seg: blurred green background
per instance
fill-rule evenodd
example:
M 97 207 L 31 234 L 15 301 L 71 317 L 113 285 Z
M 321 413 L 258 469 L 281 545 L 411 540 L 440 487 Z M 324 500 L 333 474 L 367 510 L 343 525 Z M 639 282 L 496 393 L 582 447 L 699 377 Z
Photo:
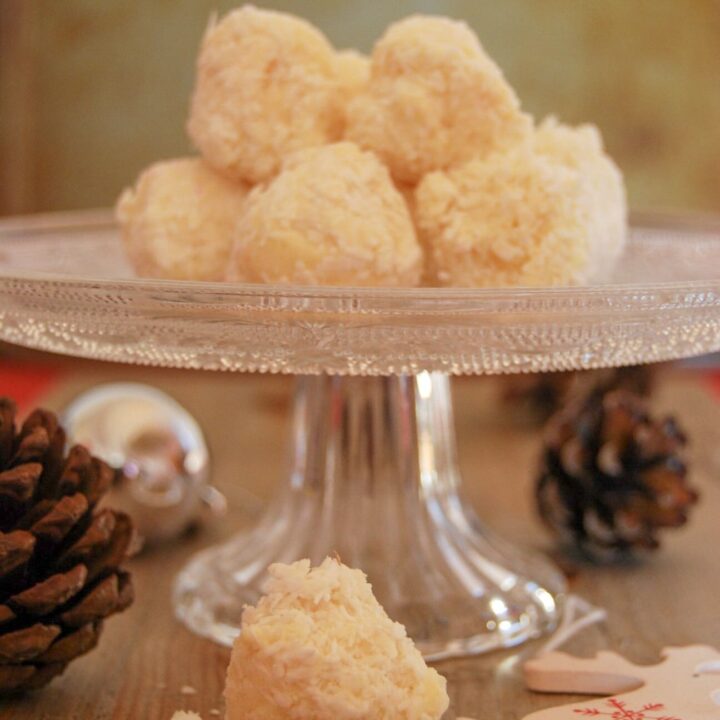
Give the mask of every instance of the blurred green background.
M 261 3 L 266 7 L 292 11 L 316 23 L 339 47 L 355 46 L 367 51 L 389 22 L 413 12 L 441 13 L 469 21 L 517 90 L 526 109 L 540 117 L 552 112 L 567 122 L 593 121 L 601 127 L 608 147 L 626 173 L 633 208 L 720 211 L 720 0 L 404 0 L 380 1 L 288 0 Z M 238 2 L 213 0 L 0 0 L 0 214 L 104 206 L 113 203 L 121 188 L 131 182 L 140 169 L 152 161 L 191 152 L 183 130 L 198 44 L 210 14 L 234 8 Z

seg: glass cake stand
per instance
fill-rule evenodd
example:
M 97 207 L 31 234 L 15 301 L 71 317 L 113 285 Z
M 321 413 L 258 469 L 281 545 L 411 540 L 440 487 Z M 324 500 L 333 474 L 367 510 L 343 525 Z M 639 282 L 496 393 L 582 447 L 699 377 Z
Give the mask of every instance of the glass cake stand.
M 143 364 L 215 370 L 293 373 L 299 375 L 294 410 L 291 465 L 283 486 L 255 528 L 193 557 L 177 579 L 173 598 L 178 617 L 197 632 L 227 645 L 236 634 L 243 605 L 257 600 L 268 563 L 308 557 L 314 562 L 336 553 L 347 563 L 365 570 L 390 616 L 404 623 L 429 659 L 476 653 L 516 644 L 554 627 L 562 610 L 564 581 L 548 563 L 493 536 L 463 501 L 455 451 L 449 375 L 580 369 L 666 360 L 720 350 L 720 222 L 645 218 L 635 226 L 627 253 L 611 283 L 587 288 L 482 290 L 317 288 L 164 281 L 134 278 L 124 258 L 116 229 L 107 212 L 5 220 L 0 225 L 0 338 L 12 343 L 70 355 Z

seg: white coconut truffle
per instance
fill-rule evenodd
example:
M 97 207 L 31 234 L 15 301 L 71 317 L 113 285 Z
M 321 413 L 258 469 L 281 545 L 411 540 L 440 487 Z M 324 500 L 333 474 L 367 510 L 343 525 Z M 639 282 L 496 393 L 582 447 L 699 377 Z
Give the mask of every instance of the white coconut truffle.
M 228 181 L 198 158 L 184 158 L 155 163 L 141 174 L 134 188 L 125 189 L 118 201 L 116 211 L 126 252 L 136 272 L 141 276 L 187 280 L 223 280 L 233 244 L 235 224 L 241 212 L 248 190 L 247 186 Z
M 355 98 L 348 109 L 345 136 L 362 147 L 376 152 L 399 181 L 414 184 L 427 172 L 446 168 L 474 157 L 481 158 L 521 142 L 531 132 L 531 120 L 521 112 L 518 100 L 498 67 L 485 52 L 471 29 L 464 23 L 440 17 L 412 16 L 390 26 L 373 50 L 370 82 L 366 91 Z
M 590 257 L 588 261 L 589 271 L 586 276 L 586 281 L 601 281 L 607 279 L 624 249 L 627 240 L 628 218 L 626 191 L 621 171 L 610 157 L 605 153 L 601 134 L 596 126 L 589 124 L 573 127 L 561 124 L 553 116 L 541 122 L 534 136 L 534 143 L 537 152 L 578 171 L 586 187 L 585 192 L 593 206 L 588 211 L 589 226 L 588 231 Z
M 254 183 L 267 180 L 277 173 L 284 155 L 300 149 L 324 144 L 338 139 L 342 129 L 342 101 L 337 82 L 335 65 L 336 53 L 322 33 L 307 22 L 291 15 L 260 9 L 247 5 L 230 13 L 206 30 L 197 63 L 197 75 L 188 125 L 190 137 L 209 163 L 229 177 Z
M 418 284 L 422 269 L 422 254 L 406 203 L 392 182 L 388 171 L 372 153 L 362 151 L 352 143 L 344 142 L 298 152 L 287 160 L 281 173 L 266 187 L 256 187 L 249 196 L 237 226 L 236 239 L 228 272 L 229 280 L 268 283 L 367 286 L 413 286 Z
M 255 607 L 248 607 L 243 614 L 241 633 L 235 642 L 227 675 L 225 693 L 227 720 L 438 720 L 448 707 L 446 681 L 433 669 L 429 668 L 401 625 L 390 620 L 375 598 L 364 574 L 328 558 L 319 567 L 311 569 L 309 560 L 270 567 L 266 594 Z
M 366 56 L 354 50 L 351 49 L 338 52 L 336 59 L 336 70 L 341 92 L 343 95 L 343 102 L 348 102 L 366 88 L 370 77 L 370 59 Z
M 417 189 L 415 213 L 428 260 L 427 273 L 432 284 L 464 287 L 553 286 L 585 283 L 605 279 L 621 252 L 625 242 L 626 212 L 624 187 L 620 173 L 604 152 L 597 131 L 587 127 L 572 129 L 551 121 L 543 124 L 531 142 L 506 153 L 498 153 L 485 160 L 475 160 L 447 171 L 428 174 Z

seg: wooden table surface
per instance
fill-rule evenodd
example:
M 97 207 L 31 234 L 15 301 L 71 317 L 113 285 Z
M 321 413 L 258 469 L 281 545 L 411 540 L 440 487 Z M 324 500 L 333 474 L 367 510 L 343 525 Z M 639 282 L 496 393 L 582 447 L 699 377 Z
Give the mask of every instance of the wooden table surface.
M 62 677 L 35 695 L 0 703 L 1 720 L 168 720 L 176 709 L 195 710 L 206 720 L 223 715 L 221 695 L 228 651 L 191 634 L 174 619 L 170 602 L 171 580 L 192 552 L 224 537 L 256 517 L 271 494 L 284 466 L 283 442 L 291 384 L 284 378 L 161 371 L 73 362 L 71 371 L 47 397 L 45 405 L 58 409 L 76 393 L 100 381 L 123 380 L 148 381 L 169 392 L 196 415 L 206 430 L 213 455 L 215 483 L 227 493 L 233 508 L 228 516 L 192 536 L 132 560 L 137 599 L 130 611 L 109 621 L 98 649 L 71 665 Z M 638 662 L 654 662 L 662 646 L 698 643 L 720 644 L 720 404 L 699 374 L 676 370 L 664 372 L 653 403 L 659 411 L 675 411 L 692 440 L 694 480 L 703 496 L 686 529 L 667 534 L 664 549 L 646 562 L 630 567 L 582 567 L 570 576 L 570 590 L 609 610 L 609 623 L 590 629 L 567 646 L 570 651 L 587 655 L 604 648 L 616 649 Z M 477 506 L 487 523 L 513 541 L 545 549 L 552 548 L 534 514 L 531 501 L 532 476 L 539 446 L 538 429 L 512 418 L 496 404 L 497 387 L 493 379 L 463 379 L 456 382 L 456 418 L 460 458 L 468 499 Z M 516 650 L 436 666 L 448 677 L 452 703 L 448 718 L 466 714 L 478 720 L 519 720 L 531 711 L 571 701 L 568 696 L 536 696 L 523 688 L 519 671 L 521 662 L 538 648 L 536 642 Z

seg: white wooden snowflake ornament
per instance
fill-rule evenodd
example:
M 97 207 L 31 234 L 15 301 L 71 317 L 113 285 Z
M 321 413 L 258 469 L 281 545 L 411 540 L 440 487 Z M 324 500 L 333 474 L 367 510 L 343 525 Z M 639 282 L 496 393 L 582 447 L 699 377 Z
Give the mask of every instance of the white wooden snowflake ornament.
M 720 720 L 720 652 L 712 647 L 696 645 L 680 648 L 665 648 L 661 654 L 663 661 L 655 666 L 637 666 L 614 652 L 602 652 L 592 659 L 580 659 L 561 652 L 547 653 L 525 663 L 524 669 L 526 684 L 530 689 L 538 691 L 589 694 L 611 696 L 604 699 L 570 704 L 533 713 L 523 720 L 580 720 L 587 717 L 603 720 Z

